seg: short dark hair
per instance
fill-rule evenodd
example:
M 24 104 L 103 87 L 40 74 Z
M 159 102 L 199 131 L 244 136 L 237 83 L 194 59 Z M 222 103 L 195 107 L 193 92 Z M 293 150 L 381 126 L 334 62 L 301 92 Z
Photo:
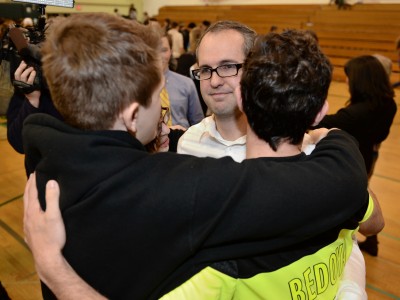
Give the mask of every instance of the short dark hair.
M 304 134 L 313 123 L 318 113 L 324 105 L 327 96 L 332 74 L 332 67 L 327 57 L 322 52 L 315 39 L 303 31 L 293 30 L 287 30 L 280 34 L 272 33 L 258 37 L 254 46 L 244 64 L 241 82 L 241 87 L 243 102 L 243 109 L 248 119 L 249 124 L 258 137 L 266 141 L 276 151 L 279 145 L 284 141 L 288 141 L 292 144 L 296 145 L 302 142 Z
M 232 30 L 236 31 L 242 35 L 244 40 L 243 47 L 243 52 L 245 57 L 247 56 L 253 46 L 256 35 L 256 33 L 253 29 L 242 23 L 234 21 L 227 20 L 223 20 L 212 24 L 211 26 L 206 29 L 199 39 L 197 43 L 196 56 L 198 61 L 198 48 L 201 43 L 202 39 L 209 33 L 217 33 L 228 30 Z

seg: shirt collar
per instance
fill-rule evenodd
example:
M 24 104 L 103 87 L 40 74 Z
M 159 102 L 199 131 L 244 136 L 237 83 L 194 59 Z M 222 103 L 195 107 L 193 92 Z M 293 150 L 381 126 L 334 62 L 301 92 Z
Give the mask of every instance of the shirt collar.
M 214 115 L 211 116 L 204 119 L 205 127 L 205 129 L 199 140 L 200 143 L 203 138 L 209 137 L 216 140 L 221 143 L 227 146 L 238 145 L 238 144 L 243 145 L 246 143 L 246 135 L 243 136 L 233 141 L 229 141 L 224 139 L 217 130 L 216 127 L 215 118 L 214 120 Z

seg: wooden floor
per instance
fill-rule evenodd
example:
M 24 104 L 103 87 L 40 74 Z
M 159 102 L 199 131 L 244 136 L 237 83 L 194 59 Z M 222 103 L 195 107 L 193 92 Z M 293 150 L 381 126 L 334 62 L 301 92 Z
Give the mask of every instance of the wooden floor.
M 26 179 L 23 162 L 23 156 L 16 153 L 9 145 L 6 139 L 4 119 L 0 123 L 0 280 L 13 300 L 31 300 L 41 299 L 40 287 L 30 252 L 23 240 L 22 219 L 22 196 Z M 379 198 L 384 214 L 387 225 L 379 236 L 379 257 L 365 255 L 367 271 L 367 292 L 371 300 L 400 299 L 400 150 L 400 112 L 398 112 L 388 138 L 382 145 L 379 158 L 370 185 Z M 345 83 L 334 82 L 331 87 L 329 96 L 330 112 L 335 112 L 338 108 L 342 107 L 348 98 L 347 87 Z M 397 89 L 397 104 L 400 111 L 400 90 Z

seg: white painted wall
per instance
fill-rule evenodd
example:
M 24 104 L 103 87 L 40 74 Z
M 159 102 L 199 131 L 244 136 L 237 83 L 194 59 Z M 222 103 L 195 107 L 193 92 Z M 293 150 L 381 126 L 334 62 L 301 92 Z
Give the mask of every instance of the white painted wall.
M 48 13 L 72 13 L 95 12 L 113 12 L 114 8 L 118 8 L 120 13 L 126 15 L 130 4 L 134 4 L 137 10 L 138 16 L 138 20 L 142 20 L 144 11 L 148 12 L 150 16 L 157 15 L 159 8 L 163 6 L 186 5 L 253 5 L 257 4 L 261 5 L 270 4 L 328 4 L 330 0 L 111 0 L 75 0 L 75 8 L 66 8 L 50 6 L 47 6 L 46 11 Z M 363 3 L 400 3 L 400 0 L 362 0 Z M 0 2 L 10 2 L 10 0 L 0 0 Z M 346 0 L 353 2 L 361 0 Z M 23 1 L 30 2 L 30 0 L 21 0 Z
M 328 4 L 330 0 L 189 0 L 143 0 L 143 11 L 147 11 L 151 17 L 158 14 L 158 9 L 163 6 L 194 5 L 234 5 L 269 4 Z M 364 3 L 400 3 L 400 0 L 363 0 Z

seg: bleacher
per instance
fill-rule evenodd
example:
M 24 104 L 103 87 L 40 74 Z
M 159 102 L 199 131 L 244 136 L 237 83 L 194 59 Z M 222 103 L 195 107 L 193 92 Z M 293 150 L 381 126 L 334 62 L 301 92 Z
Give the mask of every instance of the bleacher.
M 248 25 L 261 34 L 269 32 L 271 26 L 277 26 L 279 32 L 286 28 L 305 29 L 311 29 L 317 33 L 321 47 L 330 58 L 334 67 L 334 80 L 341 81 L 345 80 L 343 66 L 349 59 L 356 56 L 377 53 L 389 57 L 393 63 L 393 72 L 391 78 L 392 82 L 399 81 L 398 55 L 395 46 L 396 39 L 400 34 L 400 4 L 355 4 L 350 9 L 339 10 L 333 5 L 219 5 L 197 6 L 167 6 L 160 9 L 157 18 L 161 23 L 165 18 L 184 23 L 194 22 L 198 24 L 205 20 L 213 22 L 226 19 L 239 21 Z

